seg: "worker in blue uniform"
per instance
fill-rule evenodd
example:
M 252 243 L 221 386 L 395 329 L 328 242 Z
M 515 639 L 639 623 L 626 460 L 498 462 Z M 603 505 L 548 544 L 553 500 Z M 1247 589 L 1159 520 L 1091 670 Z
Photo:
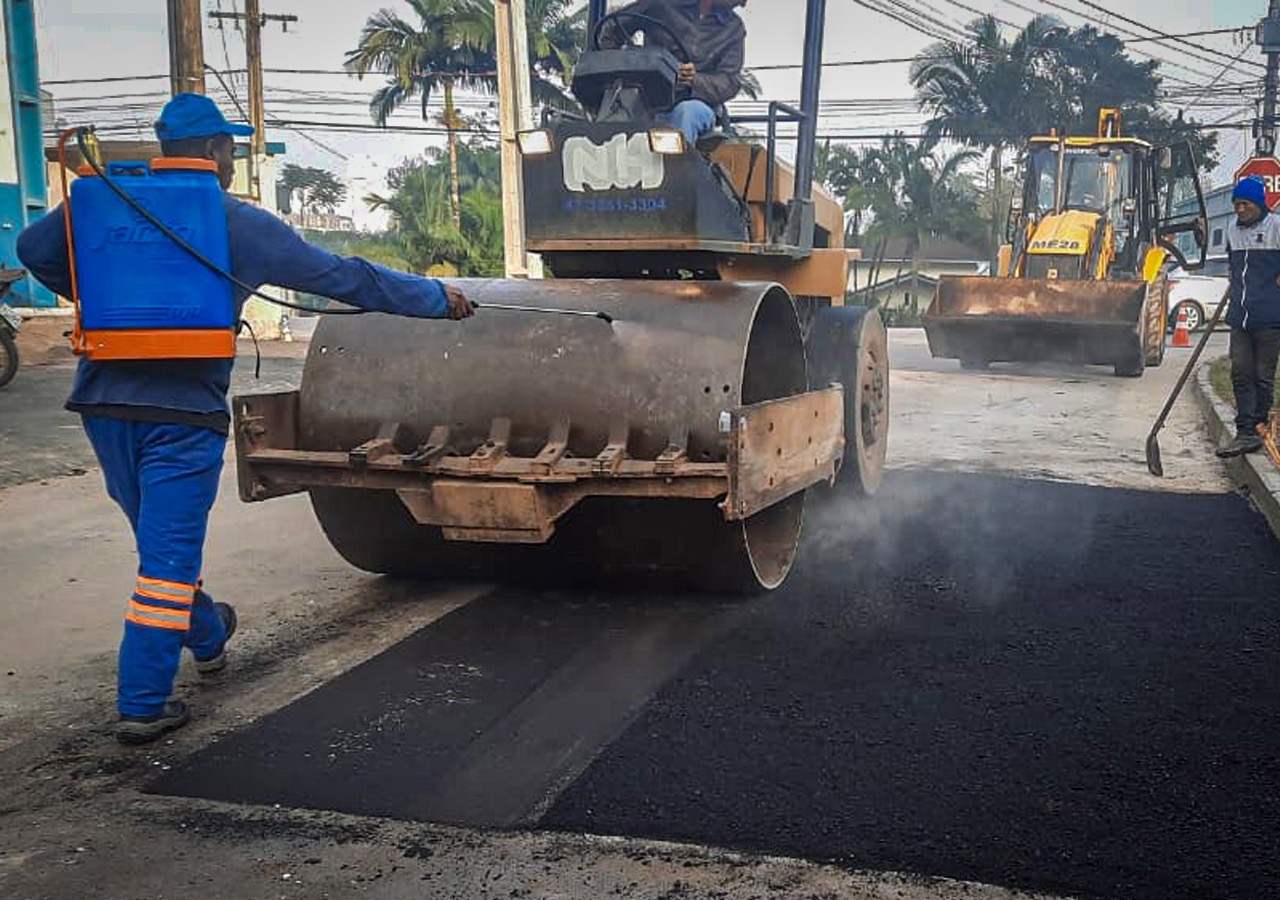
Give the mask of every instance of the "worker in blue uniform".
M 126 744 L 147 743 L 189 721 L 187 704 L 170 697 L 183 648 L 190 650 L 202 675 L 220 671 L 226 664 L 226 647 L 237 626 L 235 611 L 228 603 L 215 603 L 202 588 L 202 553 L 209 513 L 215 499 L 230 425 L 227 397 L 234 360 L 165 360 L 96 362 L 81 359 L 66 408 L 79 414 L 102 469 L 108 493 L 125 512 L 135 535 L 139 564 L 134 591 L 128 602 L 119 657 L 117 739 Z M 233 275 L 249 287 L 270 284 L 332 298 L 368 310 L 415 317 L 460 319 L 474 314 L 474 307 L 460 291 L 439 281 L 387 269 L 358 258 L 342 258 L 306 243 L 275 215 L 226 194 L 233 178 L 234 138 L 251 135 L 251 127 L 228 122 L 213 101 L 201 95 L 179 94 L 168 103 L 154 126 L 165 156 L 202 158 L 215 161 L 224 193 Z M 71 274 L 64 218 L 60 208 L 24 230 L 16 250 L 23 264 L 42 283 L 62 296 L 71 296 Z M 234 295 L 238 313 L 249 293 L 237 285 Z

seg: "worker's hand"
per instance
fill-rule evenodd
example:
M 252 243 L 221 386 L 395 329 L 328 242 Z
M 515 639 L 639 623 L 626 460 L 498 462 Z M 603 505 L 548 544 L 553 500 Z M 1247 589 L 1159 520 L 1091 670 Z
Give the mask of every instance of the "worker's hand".
M 473 316 L 475 312 L 475 308 L 461 290 L 451 285 L 445 284 L 444 289 L 448 304 L 448 318 L 458 320 Z
M 687 86 L 692 85 L 694 79 L 697 73 L 695 66 L 691 63 L 684 63 L 679 66 L 678 71 L 678 84 Z

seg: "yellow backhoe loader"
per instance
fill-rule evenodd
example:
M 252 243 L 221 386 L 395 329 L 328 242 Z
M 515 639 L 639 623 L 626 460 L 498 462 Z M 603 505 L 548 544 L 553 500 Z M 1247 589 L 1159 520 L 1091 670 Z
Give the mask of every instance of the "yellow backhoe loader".
M 942 276 L 924 322 L 933 357 L 959 359 L 965 369 L 983 369 L 995 361 L 1051 361 L 1113 366 L 1117 376 L 1136 377 L 1163 361 L 1167 308 L 1167 273 L 1177 264 L 1190 271 L 1204 266 L 1207 220 L 1194 152 L 1187 142 L 1163 148 L 1121 134 L 1121 111 L 1103 108 L 1096 137 L 1062 137 L 1054 133 L 1028 141 L 1021 192 L 1012 201 L 1004 245 L 1000 248 L 994 276 Z

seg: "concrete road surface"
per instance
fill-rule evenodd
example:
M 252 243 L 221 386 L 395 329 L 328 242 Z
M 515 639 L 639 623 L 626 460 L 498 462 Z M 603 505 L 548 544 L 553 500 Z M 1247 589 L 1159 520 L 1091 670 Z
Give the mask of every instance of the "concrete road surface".
M 335 813 L 174 798 L 143 793 L 151 777 L 281 709 L 490 592 L 487 585 L 412 584 L 371 577 L 347 566 L 328 547 L 302 497 L 251 506 L 238 503 L 230 465 L 211 524 L 205 565 L 211 592 L 238 605 L 242 621 L 232 672 L 223 682 L 203 686 L 185 669 L 178 690 L 194 699 L 198 719 L 174 739 L 156 748 L 125 751 L 109 740 L 119 616 L 136 565 L 122 517 L 105 497 L 74 419 L 58 409 L 72 373 L 68 367 L 28 368 L 0 398 L 0 552 L 3 563 L 0 618 L 0 896 L 17 898 L 268 897 L 701 897 L 1004 898 L 1031 894 L 913 873 L 857 872 L 845 866 L 656 841 L 544 832 L 493 832 Z M 929 358 L 920 331 L 894 331 L 890 467 L 901 480 L 915 471 L 995 474 L 1109 488 L 1215 495 L 1231 490 L 1188 397 L 1179 407 L 1162 438 L 1167 479 L 1148 476 L 1141 455 L 1146 432 L 1186 357 L 1181 350 L 1140 380 L 1115 379 L 1108 370 L 1005 365 L 977 375 Z M 268 359 L 264 374 L 272 390 L 297 381 L 300 359 Z M 252 388 L 251 360 L 241 359 L 236 385 Z

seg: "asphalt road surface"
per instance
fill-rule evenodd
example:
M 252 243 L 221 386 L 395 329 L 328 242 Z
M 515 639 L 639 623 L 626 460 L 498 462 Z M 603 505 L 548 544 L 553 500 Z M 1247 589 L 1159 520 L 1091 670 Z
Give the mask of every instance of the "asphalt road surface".
M 211 524 L 206 566 L 212 591 L 242 611 L 232 668 L 224 680 L 203 684 L 185 669 L 177 689 L 195 703 L 197 720 L 169 741 L 141 751 L 117 749 L 108 737 L 119 614 L 135 562 L 119 514 L 103 496 L 74 418 L 60 411 L 70 369 L 28 369 L 0 398 L 0 513 L 0 896 L 17 898 L 276 897 L 856 898 L 860 900 L 1011 900 L 1023 889 L 1102 899 L 1280 897 L 1280 728 L 1278 714 L 1280 546 L 1222 473 L 1189 402 L 1180 406 L 1163 441 L 1170 479 L 1152 479 L 1141 464 L 1141 440 L 1186 354 L 1132 382 L 1096 370 L 1002 366 L 980 374 L 929 359 L 919 332 L 894 332 L 892 471 L 883 495 L 868 503 L 840 497 L 811 510 L 797 570 L 781 591 L 750 600 L 397 582 L 352 571 L 327 548 L 303 497 L 250 506 L 236 502 L 230 467 Z M 297 381 L 299 360 L 265 360 L 262 383 L 242 361 L 238 389 L 279 389 Z
M 263 805 L 277 804 L 481 827 L 538 827 L 691 842 L 1088 896 L 1173 900 L 1280 895 L 1280 695 L 1270 688 L 1280 680 L 1280 551 L 1259 519 L 1238 498 L 1166 495 L 955 475 L 896 477 L 874 508 L 843 499 L 815 515 L 797 575 L 775 595 L 726 607 L 670 595 L 634 598 L 495 591 L 268 719 L 175 766 L 153 790 Z M 1191 539 L 1202 522 L 1213 522 L 1217 540 Z

